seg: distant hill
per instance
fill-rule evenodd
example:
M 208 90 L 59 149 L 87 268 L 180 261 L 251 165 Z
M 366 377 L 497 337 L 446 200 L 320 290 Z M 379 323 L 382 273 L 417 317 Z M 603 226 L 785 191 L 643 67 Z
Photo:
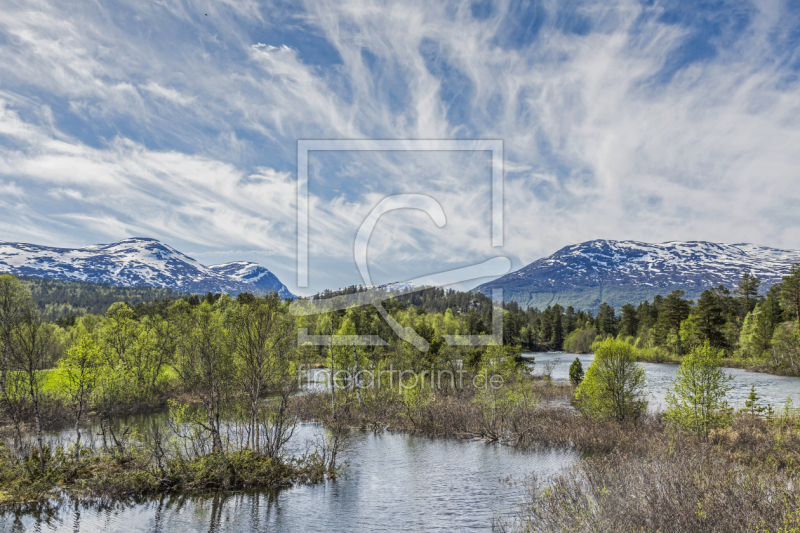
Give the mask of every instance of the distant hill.
M 654 244 L 630 241 L 595 240 L 562 248 L 551 256 L 540 259 L 516 271 L 479 286 L 476 290 L 485 292 L 494 288 L 504 288 L 504 299 L 516 301 L 523 306 L 543 308 L 557 303 L 565 307 L 572 305 L 578 310 L 596 310 L 601 302 L 607 302 L 616 308 L 628 302 L 636 304 L 645 300 L 651 300 L 658 294 L 665 295 L 676 289 L 683 289 L 689 298 L 696 298 L 706 289 L 721 285 L 731 288 L 737 286 L 743 273 L 747 272 L 762 278 L 762 291 L 767 289 L 787 274 L 792 264 L 800 262 L 800 251 L 783 250 L 748 244 L 722 244 L 700 241 L 677 241 Z
M 116 243 L 95 245 L 77 249 L 48 247 L 31 244 L 0 242 L 0 272 L 8 272 L 16 275 L 68 281 L 86 281 L 124 287 L 144 286 L 165 288 L 180 292 L 203 293 L 229 293 L 274 291 L 285 298 L 293 297 L 284 284 L 268 269 L 255 263 L 237 262 L 211 266 L 205 266 L 173 248 L 154 239 L 144 238 L 129 238 Z
M 126 302 L 133 306 L 139 303 L 155 301 L 165 298 L 175 300 L 191 295 L 169 289 L 152 287 L 120 287 L 107 284 L 101 284 L 86 282 L 52 280 L 34 277 L 20 276 L 20 281 L 30 292 L 45 320 L 52 321 L 71 315 L 104 314 L 113 303 L 120 302 Z

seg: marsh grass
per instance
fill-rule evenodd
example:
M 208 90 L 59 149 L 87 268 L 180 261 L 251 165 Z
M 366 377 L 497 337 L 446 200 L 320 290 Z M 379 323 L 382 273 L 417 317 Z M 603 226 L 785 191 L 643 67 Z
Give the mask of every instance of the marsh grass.
M 574 388 L 535 380 L 535 392 L 544 400 L 532 408 L 515 410 L 503 419 L 501 430 L 476 400 L 475 389 L 437 391 L 420 409 L 410 415 L 400 395 L 387 394 L 377 399 L 365 395 L 366 410 L 347 394 L 339 394 L 336 422 L 377 431 L 387 430 L 411 432 L 424 435 L 482 439 L 500 442 L 522 449 L 572 450 L 579 452 L 581 459 L 572 469 L 549 478 L 528 478 L 508 482 L 522 484 L 525 496 L 513 510 L 494 518 L 495 531 L 566 532 L 757 532 L 787 533 L 800 524 L 800 417 L 791 409 L 767 419 L 741 412 L 734 417 L 730 427 L 712 431 L 706 443 L 669 425 L 661 412 L 635 420 L 620 421 L 585 417 L 567 405 Z M 292 408 L 305 417 L 330 423 L 330 398 L 321 392 L 294 398 Z

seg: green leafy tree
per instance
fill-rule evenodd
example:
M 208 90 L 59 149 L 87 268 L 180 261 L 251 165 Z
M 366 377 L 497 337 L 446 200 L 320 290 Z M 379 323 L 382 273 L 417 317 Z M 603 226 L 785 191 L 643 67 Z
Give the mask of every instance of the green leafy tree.
M 701 337 L 701 333 L 699 330 L 698 320 L 696 316 L 691 315 L 681 323 L 679 335 L 681 346 L 685 349 L 690 350 L 702 343 Z
M 733 388 L 727 383 L 734 378 L 724 372 L 721 365 L 721 352 L 715 349 L 708 341 L 701 346 L 696 347 L 685 356 L 678 370 L 672 387 L 668 392 L 666 398 L 668 407 L 666 415 L 667 419 L 678 427 L 695 435 L 702 440 L 707 440 L 711 429 L 725 427 L 730 423 L 731 413 L 725 398 L 728 391 Z
M 772 340 L 772 345 L 780 363 L 787 360 L 793 371 L 797 371 L 797 363 L 800 358 L 800 323 L 792 322 L 794 323 L 786 323 L 778 325 L 775 329 Z
M 748 313 L 744 320 L 739 338 L 739 345 L 741 353 L 744 357 L 761 358 L 770 348 L 770 344 L 772 336 L 774 332 L 774 325 L 765 304 L 763 305 L 756 305 L 752 312 Z
M 102 350 L 93 340 L 90 336 L 86 335 L 79 338 L 77 343 L 67 350 L 66 356 L 59 361 L 59 367 L 61 374 L 60 389 L 69 399 L 72 404 L 75 422 L 76 441 L 75 446 L 75 459 L 79 459 L 81 435 L 79 423 L 88 406 L 90 398 L 97 384 L 99 373 L 102 367 Z
M 234 374 L 233 352 L 228 333 L 218 310 L 206 300 L 189 310 L 181 336 L 175 368 L 184 386 L 193 393 L 194 399 L 201 404 L 206 414 L 204 422 L 198 421 L 198 425 L 210 434 L 214 453 L 221 455 L 223 459 L 227 461 L 221 433 L 221 412 L 223 401 L 228 395 Z
M 5 389 L 8 369 L 14 345 L 12 341 L 12 337 L 15 331 L 19 326 L 27 309 L 33 305 L 30 295 L 15 276 L 4 274 L 0 277 L 0 345 L 2 345 L 2 358 L 0 372 L 0 393 Z
M 646 412 L 645 388 L 646 380 L 643 367 L 636 362 L 634 348 L 627 343 L 612 338 L 599 343 L 595 352 L 595 358 L 587 371 L 584 379 L 576 390 L 575 397 L 579 409 L 586 414 L 593 416 L 620 420 L 637 418 Z
M 564 343 L 564 350 L 570 353 L 590 353 L 592 344 L 597 335 L 597 331 L 592 327 L 585 329 L 579 329 L 574 331 L 569 334 Z
M 576 357 L 570 366 L 569 371 L 569 378 L 572 385 L 578 387 L 584 378 L 584 371 L 580 359 Z
M 14 332 L 12 339 L 14 348 L 11 352 L 10 368 L 21 375 L 25 390 L 32 406 L 41 468 L 45 470 L 45 459 L 43 438 L 42 415 L 41 410 L 44 398 L 44 384 L 47 372 L 55 361 L 57 350 L 57 342 L 54 330 L 55 326 L 43 322 L 36 308 L 28 308 L 24 313 L 19 325 Z
M 237 370 L 248 400 L 249 418 L 250 429 L 249 433 L 250 443 L 254 450 L 260 451 L 261 398 L 266 394 L 283 392 L 283 388 L 296 383 L 292 373 L 291 356 L 293 352 L 292 335 L 293 331 L 287 304 L 283 303 L 278 294 L 271 294 L 261 298 L 240 294 L 237 300 L 237 305 L 228 316 L 228 324 L 236 349 Z

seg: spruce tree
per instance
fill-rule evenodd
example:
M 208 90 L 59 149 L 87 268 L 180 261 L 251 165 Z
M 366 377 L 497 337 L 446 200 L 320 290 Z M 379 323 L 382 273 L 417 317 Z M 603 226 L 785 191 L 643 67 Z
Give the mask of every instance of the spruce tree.
M 788 312 L 792 313 L 797 321 L 800 322 L 800 263 L 795 263 L 792 268 L 789 275 L 785 276 L 780 284 L 779 294 L 782 303 Z
M 759 402 L 760 398 L 757 394 L 753 385 L 747 399 L 745 403 L 745 410 L 753 415 L 759 415 L 763 413 L 766 409 L 766 407 L 760 405 Z
M 671 332 L 675 338 L 679 338 L 680 327 L 682 322 L 690 316 L 692 301 L 683 299 L 685 294 L 683 290 L 675 290 L 662 300 L 658 314 L 658 320 L 656 326 L 656 342 L 661 345 L 665 345 L 670 337 Z M 677 348 L 680 353 L 680 345 Z
M 717 293 L 713 290 L 707 290 L 702 293 L 692 314 L 696 317 L 696 324 L 700 339 L 709 341 L 714 348 L 721 348 L 725 347 L 725 339 L 722 329 L 726 322 L 723 313 L 723 309 L 720 303 Z
M 735 291 L 741 302 L 741 309 L 740 316 L 743 317 L 747 315 L 747 313 L 752 312 L 758 297 L 758 290 L 761 283 L 761 279 L 746 272 L 743 275 L 738 287 Z
M 622 335 L 636 337 L 639 329 L 639 321 L 636 308 L 631 303 L 627 303 L 622 306 L 621 311 L 620 331 Z
M 584 377 L 584 373 L 580 359 L 577 356 L 572 363 L 569 369 L 569 378 L 572 385 L 577 387 L 583 381 Z

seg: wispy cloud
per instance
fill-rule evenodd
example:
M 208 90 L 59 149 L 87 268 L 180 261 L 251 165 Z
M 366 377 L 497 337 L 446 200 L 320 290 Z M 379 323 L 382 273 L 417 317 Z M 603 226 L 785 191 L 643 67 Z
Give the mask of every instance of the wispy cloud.
M 520 265 L 567 244 L 597 238 L 646 240 L 707 239 L 800 248 L 799 184 L 800 152 L 799 10 L 782 1 L 717 3 L 714 7 L 668 1 L 439 3 L 394 4 L 362 0 L 310 2 L 301 7 L 251 2 L 190 2 L 78 4 L 45 1 L 6 3 L 0 26 L 0 239 L 79 244 L 125 237 L 137 231 L 204 254 L 276 254 L 264 262 L 290 284 L 293 280 L 296 139 L 308 138 L 503 138 L 506 157 L 506 251 Z M 377 226 L 370 254 L 377 282 L 408 278 L 490 257 L 488 164 L 485 154 L 319 153 L 311 158 L 312 289 L 359 282 L 351 252 L 357 226 L 387 193 L 428 193 L 442 203 L 449 223 L 438 229 L 421 213 L 390 212 Z

